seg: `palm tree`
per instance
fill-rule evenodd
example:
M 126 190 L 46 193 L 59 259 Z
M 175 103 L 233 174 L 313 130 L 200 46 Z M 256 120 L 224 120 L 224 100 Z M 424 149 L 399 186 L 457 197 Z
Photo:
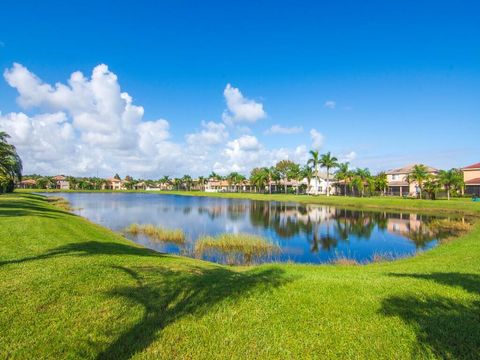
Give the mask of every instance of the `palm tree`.
M 428 194 L 428 195 L 430 199 L 435 200 L 437 191 L 440 189 L 440 184 L 437 178 L 436 178 L 432 175 L 430 173 L 424 181 L 423 186 L 424 191 Z
M 320 158 L 319 151 L 315 150 L 310 150 L 309 154 L 310 152 L 311 157 L 307 162 L 307 166 L 311 166 L 311 167 L 314 171 L 314 176 L 316 181 L 315 190 L 315 195 L 318 195 L 319 175 L 318 177 L 318 168 L 320 164 Z
M 375 177 L 375 188 L 383 194 L 381 195 L 385 195 L 385 193 L 388 188 L 388 183 L 387 176 L 385 172 L 379 172 Z
M 251 171 L 250 182 L 254 185 L 256 189 L 265 189 L 265 185 L 269 180 L 269 169 L 264 167 L 262 168 L 255 168 Z
M 311 179 L 315 176 L 311 167 L 307 165 L 306 165 L 302 167 L 301 172 L 301 178 L 303 179 L 307 179 L 307 187 L 310 188 L 311 184 Z
M 355 172 L 357 177 L 361 180 L 362 184 L 361 189 L 361 196 L 364 197 L 365 183 L 369 183 L 370 178 L 371 180 L 371 176 L 370 172 L 368 168 L 363 168 L 365 169 L 358 168 Z M 357 184 L 358 186 L 358 181 Z
M 203 191 L 207 180 L 206 179 L 205 177 L 201 176 L 199 176 L 198 179 L 198 183 L 200 186 L 200 190 Z
M 159 184 L 163 184 L 165 189 L 166 187 L 166 186 L 170 181 L 170 179 L 168 175 L 163 176 L 159 181 L 161 183 Z
M 237 185 L 244 181 L 245 179 L 245 177 L 237 172 L 233 172 L 228 175 L 227 176 L 227 180 L 229 183 L 229 184 L 234 186 L 234 192 L 237 192 Z
M 280 180 L 280 175 L 276 168 L 277 167 L 272 166 L 268 168 L 267 167 L 268 173 L 268 180 L 269 194 L 272 194 L 272 182 L 274 181 L 276 182 Z
M 340 181 L 344 181 L 344 196 L 347 196 L 347 181 L 349 180 L 350 176 L 349 164 L 350 163 L 347 162 L 343 163 L 339 163 L 338 166 L 338 170 L 336 171 L 335 176 L 336 180 Z
M 418 185 L 419 195 L 420 199 L 422 196 L 422 192 L 423 182 L 427 179 L 429 175 L 428 170 L 426 166 L 422 164 L 416 164 L 412 169 L 410 173 L 407 177 L 407 182 L 410 183 L 416 182 Z
M 22 162 L 19 156 L 16 151 L 15 147 L 7 142 L 9 135 L 5 132 L 0 132 L 0 184 L 2 192 L 13 191 L 14 185 L 15 180 L 21 180 L 22 172 Z
M 438 181 L 440 185 L 444 187 L 447 193 L 447 199 L 450 200 L 451 194 L 451 190 L 455 188 L 458 189 L 462 188 L 464 183 L 463 176 L 460 170 L 454 169 L 448 170 L 440 170 L 438 174 Z
M 329 177 L 330 173 L 330 169 L 338 167 L 338 160 L 336 157 L 332 156 L 330 152 L 327 153 L 320 156 L 319 165 L 324 168 L 326 168 L 327 178 L 327 196 L 330 196 L 330 181 Z
M 184 175 L 181 180 L 181 181 L 184 186 L 186 190 L 190 191 L 191 186 L 192 182 L 192 179 L 190 175 Z

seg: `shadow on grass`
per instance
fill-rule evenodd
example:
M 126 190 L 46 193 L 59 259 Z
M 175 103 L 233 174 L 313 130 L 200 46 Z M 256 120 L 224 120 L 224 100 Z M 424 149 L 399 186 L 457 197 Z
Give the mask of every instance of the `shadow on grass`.
M 191 315 L 198 317 L 206 313 L 224 300 L 233 301 L 246 296 L 254 292 L 268 291 L 289 281 L 283 274 L 282 269 L 254 269 L 247 272 L 237 272 L 221 267 L 208 268 L 192 268 L 182 271 L 175 271 L 162 267 L 140 267 L 134 268 L 114 267 L 132 277 L 137 284 L 133 286 L 119 286 L 107 295 L 126 299 L 133 306 L 142 306 L 144 310 L 143 317 L 134 325 L 123 333 L 98 356 L 99 359 L 128 359 L 144 350 L 158 338 L 162 329 L 183 317 Z
M 457 301 L 445 296 L 419 297 L 410 295 L 405 297 L 397 296 L 388 298 L 382 302 L 382 313 L 388 316 L 398 316 L 415 329 L 419 348 L 419 354 L 412 354 L 416 357 L 424 357 L 431 353 L 440 358 L 447 359 L 480 359 L 480 300 L 471 300 Z M 447 273 L 434 273 L 430 274 L 390 274 L 396 277 L 410 277 L 416 279 L 432 281 L 446 286 L 461 287 L 468 292 L 478 296 L 480 292 L 480 276 L 475 274 Z
M 48 259 L 54 257 L 68 255 L 82 256 L 105 255 L 126 255 L 158 257 L 165 255 L 146 248 L 136 247 L 126 244 L 111 242 L 85 241 L 87 242 L 76 243 L 72 243 L 52 249 L 41 255 L 27 257 L 23 258 L 4 261 L 0 261 L 0 266 L 10 264 L 17 264 L 32 261 Z
M 54 218 L 58 217 L 58 215 L 71 214 L 71 213 L 47 206 L 48 202 L 46 198 L 40 195 L 32 194 L 23 194 L 17 197 L 12 197 L 0 198 L 0 217 L 36 216 Z

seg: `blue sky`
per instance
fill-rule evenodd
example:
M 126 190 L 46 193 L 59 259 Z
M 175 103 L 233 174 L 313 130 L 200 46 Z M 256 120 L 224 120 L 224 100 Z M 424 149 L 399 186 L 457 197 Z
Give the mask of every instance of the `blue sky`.
M 73 72 L 81 71 L 88 79 L 96 65 L 105 64 L 118 78 L 119 87 L 133 98 L 133 103 L 144 108 L 141 123 L 165 118 L 169 125 L 157 124 L 158 136 L 149 129 L 149 135 L 163 140 L 142 148 L 140 140 L 127 145 L 128 140 L 108 145 L 100 143 L 99 134 L 86 136 L 69 104 L 53 105 L 46 98 L 26 106 L 16 99 L 39 89 L 20 90 L 2 78 L 0 82 L 0 126 L 15 133 L 12 137 L 26 163 L 25 171 L 87 173 L 98 172 L 106 176 L 112 171 L 151 176 L 182 172 L 205 173 L 210 169 L 247 172 L 250 167 L 274 162 L 283 154 L 300 162 L 305 156 L 302 146 L 309 150 L 312 146 L 311 129 L 323 135 L 320 151 L 330 151 L 357 166 L 380 170 L 419 161 L 438 167 L 457 167 L 480 161 L 480 2 L 405 1 L 401 2 L 369 1 L 308 2 L 290 1 L 221 2 L 207 1 L 122 2 L 56 1 L 7 1 L 0 12 L 0 69 L 11 69 L 16 62 L 48 84 L 65 83 Z M 204 166 L 176 163 L 188 145 L 197 150 L 198 145 L 187 141 L 188 135 L 212 130 L 201 125 L 201 121 L 225 124 L 222 114 L 229 110 L 224 93 L 227 83 L 240 91 L 245 100 L 260 104 L 266 114 L 253 121 L 244 120 L 225 125 L 221 138 L 192 160 Z M 29 118 L 24 120 L 33 130 L 39 114 L 65 113 L 63 122 L 73 124 L 65 141 L 76 148 L 60 144 L 36 131 L 19 130 L 13 115 L 21 112 Z M 52 152 L 82 157 L 82 166 L 75 166 L 52 156 Z M 267 132 L 273 125 L 304 130 L 285 134 Z M 136 158 L 129 162 L 124 155 L 129 145 Z M 91 147 L 101 150 L 103 159 L 84 150 Z M 52 126 L 50 133 L 62 129 Z M 38 149 L 45 142 L 49 147 Z

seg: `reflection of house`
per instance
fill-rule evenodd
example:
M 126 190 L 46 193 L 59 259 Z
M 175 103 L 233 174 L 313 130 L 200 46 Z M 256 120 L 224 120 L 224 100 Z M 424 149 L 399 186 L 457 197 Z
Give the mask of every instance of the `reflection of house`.
M 463 173 L 464 177 L 465 187 L 465 193 L 480 196 L 480 162 L 472 165 L 467 166 L 461 169 Z
M 120 179 L 112 178 L 107 178 L 102 188 L 104 190 L 122 190 L 123 188 L 123 183 Z
M 18 183 L 17 184 L 17 188 L 24 189 L 35 188 L 36 186 L 36 181 L 33 179 L 27 179 L 22 181 Z
M 386 172 L 388 185 L 388 193 L 391 195 L 397 195 L 402 196 L 407 195 L 412 196 L 417 194 L 418 185 L 417 182 L 408 183 L 408 176 L 412 171 L 416 164 L 412 164 L 398 169 L 394 169 Z M 427 172 L 434 175 L 438 173 L 438 170 L 430 166 L 426 166 Z
M 64 190 L 68 190 L 70 187 L 69 181 L 67 181 L 65 176 L 61 175 L 58 175 L 53 177 L 53 180 L 55 184 L 55 188 L 58 189 Z
M 387 231 L 391 232 L 403 234 L 407 233 L 411 231 L 419 231 L 421 228 L 422 222 L 416 214 L 398 214 L 398 218 L 389 218 L 387 224 Z

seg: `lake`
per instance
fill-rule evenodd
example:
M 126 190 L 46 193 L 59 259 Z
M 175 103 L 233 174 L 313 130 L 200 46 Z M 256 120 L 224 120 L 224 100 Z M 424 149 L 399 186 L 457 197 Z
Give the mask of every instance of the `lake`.
M 396 258 L 410 256 L 419 251 L 427 250 L 435 246 L 439 240 L 429 226 L 429 222 L 437 217 L 408 213 L 397 213 L 366 211 L 356 211 L 330 206 L 204 197 L 141 193 L 62 193 L 61 196 L 69 200 L 75 213 L 119 233 L 132 223 L 157 225 L 165 227 L 182 229 L 186 236 L 186 243 L 182 245 L 153 241 L 148 236 L 125 234 L 126 237 L 147 247 L 161 252 L 194 256 L 193 248 L 196 240 L 203 235 L 215 236 L 224 233 L 245 233 L 258 235 L 279 246 L 280 252 L 257 258 L 256 262 L 271 261 L 320 264 L 332 262 L 341 258 L 353 259 L 362 263 L 370 262 L 376 257 Z M 220 253 L 201 254 L 201 258 L 222 263 L 228 262 L 228 256 Z

